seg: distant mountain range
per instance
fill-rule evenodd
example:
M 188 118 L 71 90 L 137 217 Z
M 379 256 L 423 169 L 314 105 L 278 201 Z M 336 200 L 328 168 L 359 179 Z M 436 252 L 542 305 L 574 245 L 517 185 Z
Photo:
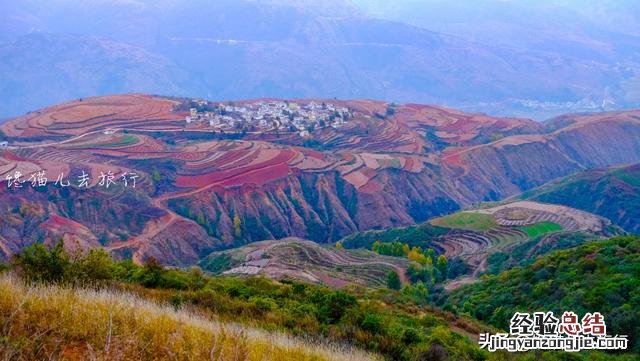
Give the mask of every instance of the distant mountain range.
M 639 36 L 633 16 L 619 28 L 605 22 L 610 15 L 613 20 L 635 9 L 632 1 L 619 5 L 619 9 L 602 9 L 599 23 L 592 21 L 594 16 L 575 16 L 565 8 L 531 2 L 517 7 L 512 2 L 486 1 L 477 16 L 466 4 L 444 6 L 435 0 L 423 3 L 399 2 L 393 7 L 383 7 L 363 1 L 228 1 L 101 1 L 69 2 L 64 0 L 13 2 L 2 0 L 0 6 L 0 117 L 17 115 L 61 101 L 103 94 L 133 92 L 204 97 L 212 99 L 242 99 L 260 97 L 298 98 L 302 97 L 386 99 L 392 101 L 442 104 L 503 115 L 521 115 L 543 119 L 559 113 L 627 108 L 640 105 Z M 438 22 L 432 14 L 443 14 Z

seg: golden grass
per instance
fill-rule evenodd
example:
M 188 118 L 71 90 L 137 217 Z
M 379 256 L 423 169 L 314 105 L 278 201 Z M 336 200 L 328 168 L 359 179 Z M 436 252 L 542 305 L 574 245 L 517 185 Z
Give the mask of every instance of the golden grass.
M 128 293 L 104 290 L 72 289 L 53 286 L 28 286 L 11 274 L 0 275 L 0 360 L 31 360 L 46 359 L 69 360 L 348 360 L 354 361 L 375 359 L 372 355 L 355 350 L 302 341 L 279 333 L 270 333 L 238 325 L 212 321 L 194 313 L 179 311 L 138 297 Z

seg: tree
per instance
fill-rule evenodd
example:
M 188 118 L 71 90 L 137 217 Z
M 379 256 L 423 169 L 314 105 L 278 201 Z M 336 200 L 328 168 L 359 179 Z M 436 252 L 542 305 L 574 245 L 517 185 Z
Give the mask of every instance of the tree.
M 102 249 L 92 249 L 86 256 L 75 260 L 73 267 L 75 273 L 74 277 L 87 282 L 104 282 L 115 279 L 118 267 L 109 254 Z
M 373 244 L 372 245 L 372 251 L 378 253 L 380 246 L 383 243 L 379 240 L 375 240 Z
M 428 289 L 424 283 L 419 281 L 414 285 L 408 285 L 403 288 L 402 292 L 406 295 L 413 297 L 420 300 L 424 300 L 428 299 L 429 293 Z
M 439 272 L 440 276 L 441 279 L 445 279 L 447 274 L 448 268 L 448 261 L 445 255 L 440 255 L 437 259 L 436 267 Z
M 386 243 L 376 242 L 371 246 L 373 251 L 379 254 L 392 256 L 401 257 L 405 255 L 403 248 L 403 243 L 395 241 L 397 242 Z
M 436 254 L 434 249 L 432 248 L 428 248 L 425 253 L 426 256 L 432 259 L 432 261 L 436 261 Z
M 409 244 L 404 244 L 403 247 L 403 251 L 406 257 L 407 256 L 408 256 L 410 251 L 410 247 Z
M 151 257 L 146 260 L 144 265 L 139 276 L 138 280 L 143 286 L 148 287 L 154 288 L 160 285 L 161 278 L 164 271 L 164 267 L 153 257 Z
M 241 237 L 242 233 L 241 228 L 241 221 L 238 215 L 239 214 L 235 214 L 233 220 L 234 229 L 234 233 L 237 238 Z
M 161 176 L 158 170 L 153 170 L 152 174 L 152 178 L 154 182 L 159 182 L 161 180 Z
M 407 258 L 412 261 L 416 262 L 424 266 L 428 266 L 427 265 L 431 266 L 432 262 L 430 258 L 429 258 L 424 255 L 419 247 L 413 247 L 407 254 Z
M 390 289 L 396 290 L 400 290 L 402 285 L 401 284 L 400 278 L 397 272 L 395 271 L 391 271 L 387 273 L 387 287 Z
M 420 263 L 411 262 L 407 269 L 406 273 L 410 280 L 410 281 L 415 283 L 419 282 L 423 282 L 429 284 L 434 284 L 433 275 L 433 268 L 430 263 L 425 266 L 418 264 Z M 430 262 L 429 258 L 426 259 Z
M 205 218 L 203 214 L 204 213 L 200 213 L 197 218 L 197 223 L 202 226 L 204 226 L 206 223 Z

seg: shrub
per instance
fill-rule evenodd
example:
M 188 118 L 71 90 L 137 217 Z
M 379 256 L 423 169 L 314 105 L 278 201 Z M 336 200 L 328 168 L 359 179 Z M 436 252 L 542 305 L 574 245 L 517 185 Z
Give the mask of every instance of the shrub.
M 71 265 L 70 258 L 64 249 L 64 243 L 61 239 L 51 250 L 47 249 L 43 244 L 36 243 L 25 248 L 22 253 L 16 256 L 14 261 L 21 274 L 27 279 L 31 281 L 42 282 L 60 282 L 68 278 Z
M 374 313 L 367 313 L 364 317 L 361 323 L 361 328 L 365 330 L 373 333 L 377 333 L 381 331 L 382 325 L 382 319 L 381 315 Z
M 399 275 L 396 271 L 391 271 L 387 273 L 387 279 L 386 284 L 387 282 L 387 287 L 394 290 L 400 290 L 402 286 Z
M 271 311 L 277 308 L 277 306 L 276 302 L 272 298 L 266 297 L 256 296 L 252 296 L 254 297 L 249 298 L 249 302 L 250 302 L 256 306 L 256 308 L 262 312 L 266 312 Z
M 356 304 L 357 301 L 355 297 L 342 291 L 335 291 L 327 294 L 324 299 L 318 311 L 319 313 L 319 318 L 329 324 L 337 323 L 345 313 L 346 309 Z

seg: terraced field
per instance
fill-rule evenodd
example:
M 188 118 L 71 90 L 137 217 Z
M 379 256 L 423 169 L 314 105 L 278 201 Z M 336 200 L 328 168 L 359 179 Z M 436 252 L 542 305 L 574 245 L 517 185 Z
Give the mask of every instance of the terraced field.
M 330 243 L 357 231 L 411 225 L 482 201 L 502 199 L 572 172 L 586 164 L 614 164 L 636 160 L 640 136 L 640 111 L 575 116 L 550 129 L 530 120 L 491 117 L 433 106 L 360 100 L 349 101 L 325 100 L 350 111 L 345 124 L 318 126 L 306 136 L 288 130 L 215 133 L 204 127 L 187 127 L 181 100 L 138 94 L 128 94 L 83 99 L 48 107 L 0 124 L 0 139 L 9 143 L 0 149 L 0 180 L 20 172 L 24 177 L 44 169 L 51 184 L 60 173 L 66 176 L 83 169 L 89 172 L 95 188 L 100 172 L 134 172 L 139 175 L 136 197 L 153 208 L 154 219 L 142 226 L 116 232 L 97 224 L 99 212 L 118 212 L 114 209 L 84 209 L 84 220 L 78 223 L 93 233 L 91 239 L 104 239 L 106 247 L 123 256 L 134 254 L 139 261 L 152 255 L 173 264 L 193 263 L 212 250 L 264 239 L 297 236 Z M 435 242 L 444 253 L 466 256 L 475 269 L 482 270 L 485 248 L 521 243 L 527 232 L 558 231 L 547 227 L 521 228 L 535 223 L 550 222 L 562 227 L 562 231 L 587 230 L 597 231 L 599 226 L 575 213 L 564 218 L 562 208 L 546 208 L 519 218 L 518 211 L 478 211 L 436 221 L 453 230 L 449 242 Z M 2 234 L 2 249 L 21 244 L 21 239 L 40 237 L 39 226 L 55 229 L 54 235 L 65 229 L 45 220 L 24 229 L 15 224 Z M 72 197 L 37 200 L 48 213 L 78 221 L 60 210 L 74 206 Z M 0 189 L 2 201 L 17 193 Z M 612 140 L 603 136 L 602 128 L 616 140 L 612 151 Z M 240 217 L 239 232 L 235 232 L 235 216 Z M 34 201 L 33 195 L 25 196 L 24 202 Z M 495 216 L 495 224 L 485 222 Z
M 53 135 L 75 136 L 98 130 L 125 126 L 130 127 L 142 126 L 147 128 L 161 126 L 177 129 L 175 124 L 171 125 L 172 121 L 183 119 L 186 114 L 175 113 L 171 110 L 178 102 L 169 99 L 140 94 L 128 94 L 87 98 L 61 104 L 30 113 L 25 116 L 18 121 L 11 121 L 3 124 L 1 128 L 6 135 L 13 137 L 27 137 Z
M 282 240 L 257 242 L 232 250 L 213 253 L 201 262 L 202 268 L 219 273 L 241 275 L 254 275 L 258 274 L 277 279 L 293 278 L 302 281 L 341 287 L 352 284 L 373 287 L 384 287 L 387 273 L 393 271 L 400 275 L 403 282 L 407 282 L 405 274 L 407 262 L 400 258 L 382 256 L 372 252 L 363 250 L 339 250 L 322 246 L 310 241 L 292 238 Z
M 612 230 L 610 221 L 592 214 L 563 206 L 525 201 L 518 201 L 489 208 L 462 212 L 432 220 L 433 225 L 453 229 L 453 232 L 434 240 L 434 244 L 448 257 L 461 257 L 472 269 L 471 275 L 447 283 L 446 289 L 454 289 L 463 284 L 471 282 L 487 269 L 487 257 L 496 252 L 507 252 L 527 242 L 536 242 L 530 247 L 534 250 L 551 243 L 556 242 L 565 234 L 580 232 L 595 238 L 609 236 Z
M 482 274 L 488 270 L 490 257 L 499 253 L 509 257 L 520 257 L 514 260 L 514 264 L 554 249 L 572 246 L 571 242 L 582 242 L 588 239 L 597 239 L 623 233 L 621 229 L 612 225 L 610 221 L 592 214 L 556 205 L 517 201 L 488 208 L 459 212 L 446 216 L 435 218 L 428 222 L 414 226 L 356 233 L 341 240 L 341 244 L 350 249 L 366 248 L 370 249 L 375 241 L 386 242 L 399 242 L 411 246 L 418 246 L 423 249 L 432 248 L 449 259 L 459 259 L 465 263 L 468 271 L 465 275 L 450 281 L 445 285 L 445 289 L 454 289 L 464 284 L 473 282 Z
M 562 231 L 563 227 L 553 222 L 547 221 L 536 223 L 530 225 L 524 226 L 519 229 L 526 233 L 529 238 L 535 238 L 541 235 L 553 232 Z
M 494 228 L 497 224 L 495 217 L 491 215 L 472 212 L 462 212 L 438 218 L 431 221 L 432 225 L 448 228 L 460 229 L 474 231 L 485 231 Z

